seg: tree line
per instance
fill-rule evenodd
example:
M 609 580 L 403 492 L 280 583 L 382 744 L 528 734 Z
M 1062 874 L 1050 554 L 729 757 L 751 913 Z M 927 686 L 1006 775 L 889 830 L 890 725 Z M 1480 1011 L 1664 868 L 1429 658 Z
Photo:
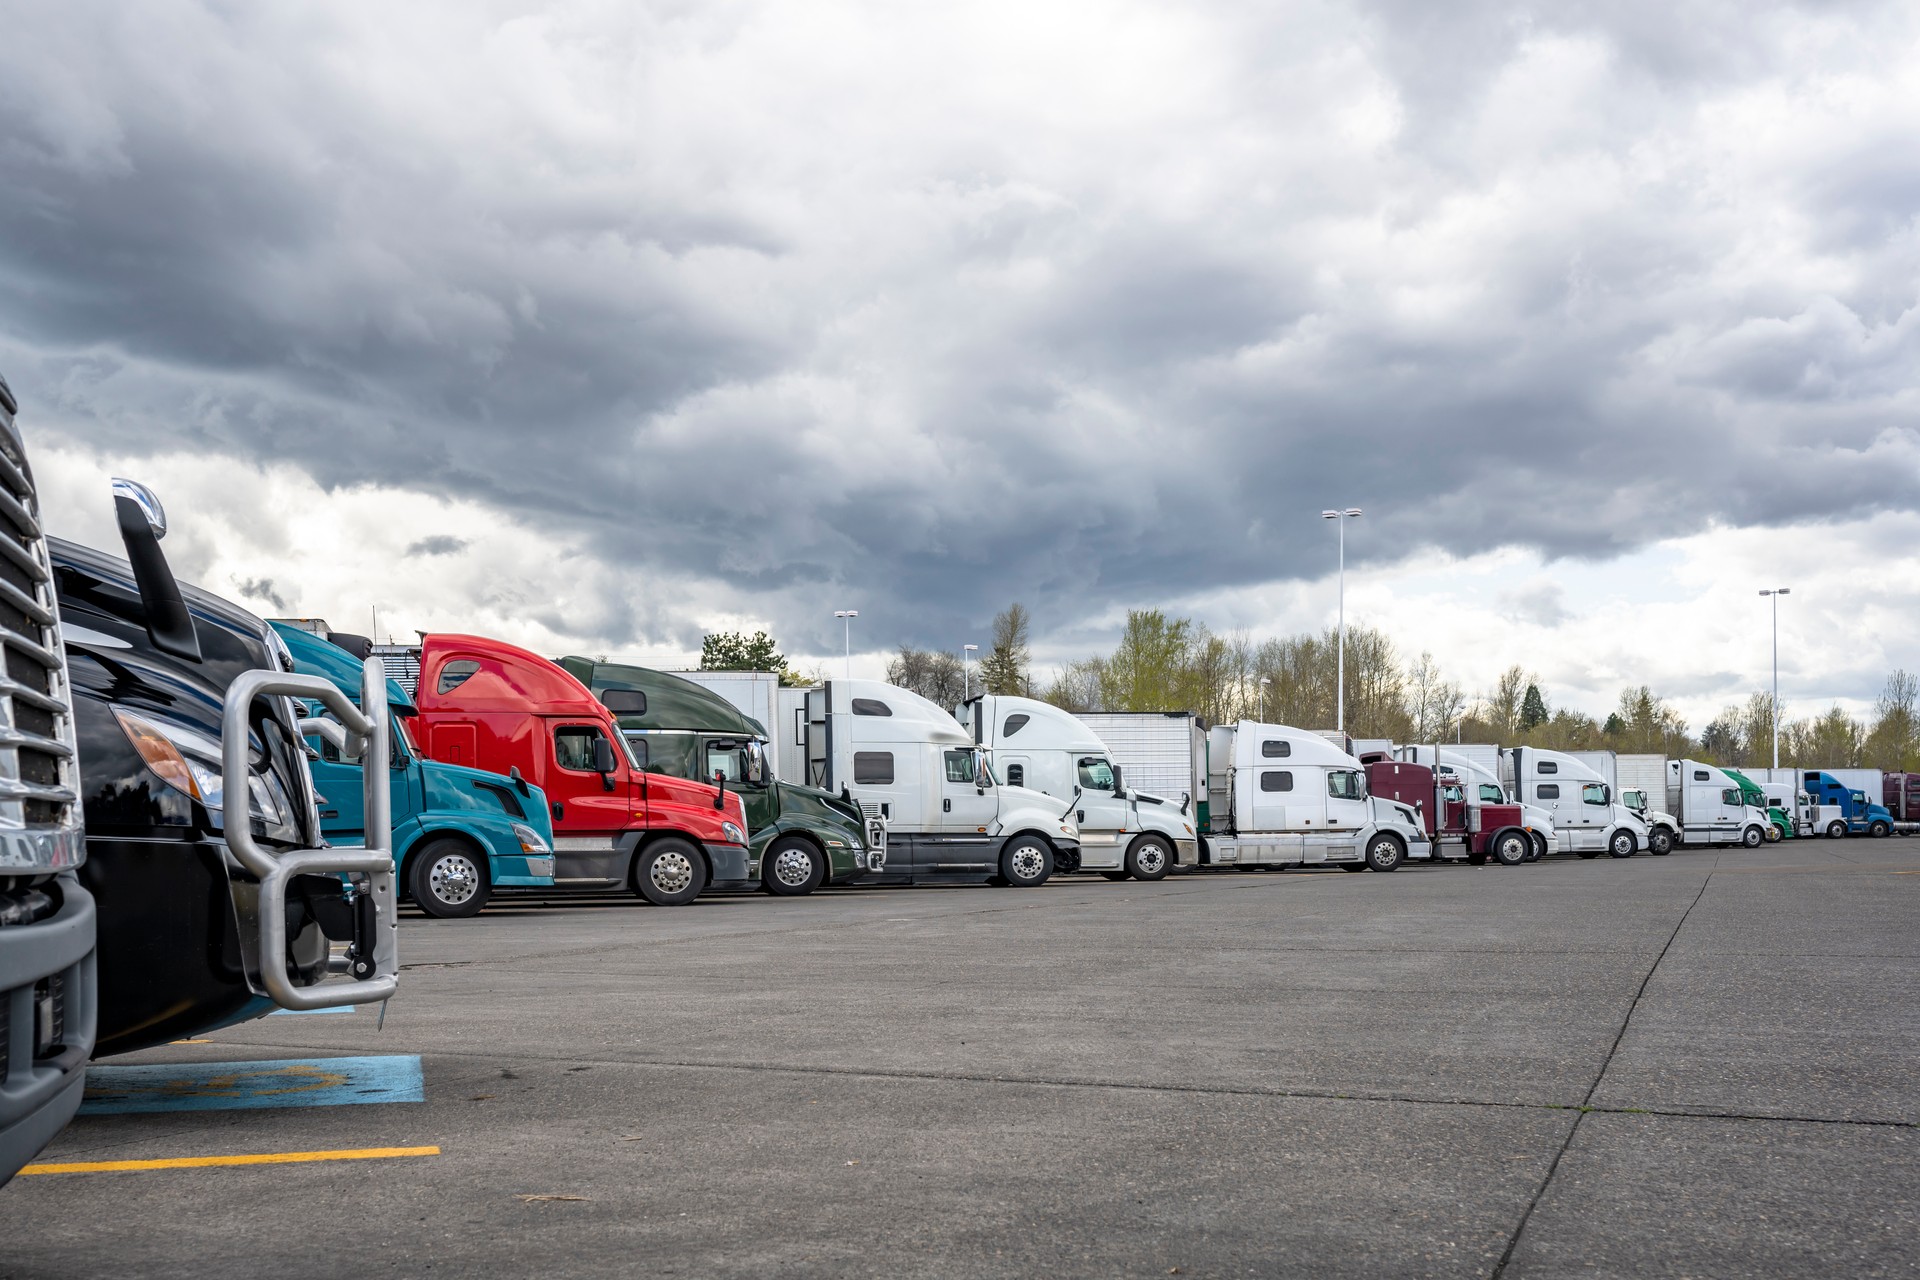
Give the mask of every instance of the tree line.
M 1037 679 L 1031 667 L 1031 614 L 1017 602 L 994 618 L 992 643 L 971 674 L 955 654 L 903 646 L 887 665 L 887 680 L 950 708 L 968 691 L 1033 696 L 1075 713 L 1113 711 L 1190 711 L 1212 724 L 1243 718 L 1314 728 L 1333 727 L 1340 682 L 1337 629 L 1255 640 L 1243 632 L 1220 636 L 1193 619 L 1171 617 L 1161 610 L 1131 610 L 1114 651 L 1082 658 Z M 1552 703 L 1538 677 L 1517 664 L 1502 672 L 1490 688 L 1471 692 L 1445 674 L 1427 651 L 1409 659 L 1383 631 L 1362 623 L 1347 629 L 1344 684 L 1347 733 L 1356 738 L 1387 738 L 1399 742 L 1493 742 L 1565 751 L 1600 750 L 1688 757 L 1738 768 L 1771 764 L 1773 719 L 1770 694 L 1760 690 L 1716 717 L 1696 734 L 1666 699 L 1644 684 L 1623 689 L 1614 710 L 1602 719 Z M 1840 706 L 1780 725 L 1780 759 L 1788 764 L 1920 771 L 1920 678 L 1896 669 L 1867 721 L 1852 717 Z

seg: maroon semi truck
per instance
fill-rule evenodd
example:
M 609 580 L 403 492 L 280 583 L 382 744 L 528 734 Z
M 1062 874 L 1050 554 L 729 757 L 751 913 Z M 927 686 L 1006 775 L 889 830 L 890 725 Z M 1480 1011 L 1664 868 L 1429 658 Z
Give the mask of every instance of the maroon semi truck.
M 1419 813 L 1429 835 L 1435 858 L 1464 858 L 1473 865 L 1483 865 L 1490 857 L 1503 865 L 1517 865 L 1526 860 L 1531 845 L 1521 805 L 1487 802 L 1468 792 L 1456 777 L 1438 777 L 1428 766 L 1371 757 L 1366 764 L 1369 794 L 1410 806 Z

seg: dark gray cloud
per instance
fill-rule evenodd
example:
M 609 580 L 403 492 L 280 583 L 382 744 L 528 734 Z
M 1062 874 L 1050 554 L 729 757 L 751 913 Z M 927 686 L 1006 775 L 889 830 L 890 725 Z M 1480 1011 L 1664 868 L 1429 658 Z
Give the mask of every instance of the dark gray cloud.
M 431 535 L 415 541 L 407 546 L 405 554 L 409 556 L 442 556 L 455 554 L 466 549 L 470 544 L 468 540 L 451 535 Z
M 256 579 L 236 578 L 233 585 L 242 597 L 270 605 L 275 612 L 282 615 L 290 613 L 293 607 L 280 592 L 272 579 L 260 578 Z
M 958 18 L 856 10 L 858 58 L 760 8 L 584 7 L 528 16 L 486 6 L 421 7 L 405 25 L 340 10 L 285 11 L 165 0 L 138 9 L 83 1 L 14 19 L 0 73 L 0 359 L 36 421 L 92 447 L 129 455 L 190 450 L 296 464 L 333 489 L 378 482 L 469 500 L 557 535 L 632 578 L 632 600 L 609 600 L 593 634 L 684 642 L 704 625 L 657 590 L 677 580 L 717 581 L 797 652 L 838 649 L 831 608 L 860 606 L 881 641 L 948 638 L 1018 597 L 1052 630 L 1122 606 L 1326 571 L 1325 504 L 1369 507 L 1354 563 L 1509 545 L 1596 559 L 1711 526 L 1816 521 L 1912 507 L 1919 466 L 1919 104 L 1912 99 L 1908 5 L 1429 5 L 1406 0 L 1187 16 L 1091 10 L 1055 41 L 1021 22 L 978 33 Z M 408 554 L 446 555 L 465 541 L 455 532 L 414 543 Z

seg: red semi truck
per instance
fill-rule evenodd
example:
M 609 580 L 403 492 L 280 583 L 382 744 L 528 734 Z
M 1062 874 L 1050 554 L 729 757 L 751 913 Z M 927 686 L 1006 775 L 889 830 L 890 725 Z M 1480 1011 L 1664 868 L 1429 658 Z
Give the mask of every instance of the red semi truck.
M 1516 865 L 1526 860 L 1531 845 L 1521 804 L 1483 802 L 1455 777 L 1439 777 L 1427 766 L 1370 757 L 1366 765 L 1369 794 L 1413 807 L 1418 812 L 1432 842 L 1434 857 L 1463 857 L 1474 865 L 1482 865 L 1490 857 L 1504 865 Z
M 546 658 L 496 640 L 447 633 L 423 638 L 416 700 L 422 751 L 431 759 L 503 774 L 515 772 L 544 790 L 552 810 L 556 887 L 585 888 L 628 887 L 656 906 L 688 904 L 707 888 L 750 888 L 747 825 L 742 797 L 725 787 L 637 769 L 613 717 L 622 707 L 604 704 L 574 677 Z M 609 690 L 608 701 L 614 704 L 624 691 Z

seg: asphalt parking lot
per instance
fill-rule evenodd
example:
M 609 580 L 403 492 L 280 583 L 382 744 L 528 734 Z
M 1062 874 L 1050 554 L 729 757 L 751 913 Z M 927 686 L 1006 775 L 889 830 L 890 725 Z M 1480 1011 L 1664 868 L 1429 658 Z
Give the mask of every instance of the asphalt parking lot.
M 271 1017 L 123 1060 L 127 1065 L 270 1062 L 302 1083 L 253 1100 L 341 1103 L 233 1109 L 249 1083 L 225 1067 L 196 1091 L 158 1085 L 169 1110 L 114 1110 L 146 1086 L 124 1073 L 41 1159 L 53 1165 L 326 1152 L 352 1158 L 21 1176 L 0 1193 L 8 1234 L 0 1275 L 287 1276 L 352 1274 L 1690 1276 L 1914 1274 L 1920 1255 L 1920 840 L 1820 842 L 1523 866 L 1185 876 L 1150 885 L 1071 878 L 1031 891 L 983 888 L 841 891 L 788 902 L 751 895 L 662 911 L 621 896 L 512 900 L 471 921 L 405 920 L 403 989 L 388 1012 Z M 381 1059 L 360 1101 L 351 1070 L 326 1071 L 334 1058 Z

